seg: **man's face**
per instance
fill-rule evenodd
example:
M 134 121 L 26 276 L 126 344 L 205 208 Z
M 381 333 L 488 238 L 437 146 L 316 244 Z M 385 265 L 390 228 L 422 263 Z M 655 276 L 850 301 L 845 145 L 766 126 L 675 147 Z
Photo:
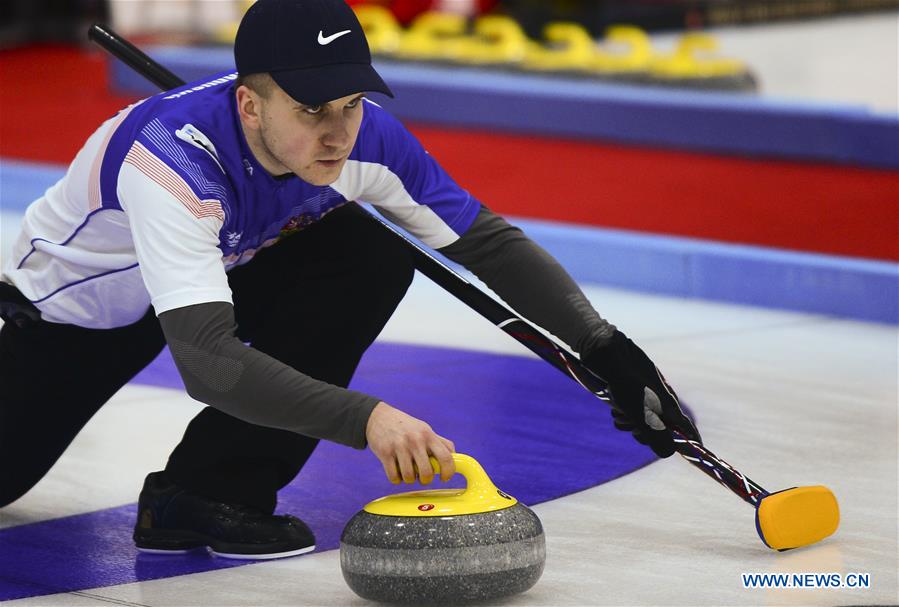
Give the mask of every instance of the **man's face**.
M 258 159 L 273 174 L 291 172 L 312 185 L 329 185 L 337 179 L 356 141 L 363 114 L 362 94 L 350 95 L 319 106 L 306 106 L 295 101 L 279 87 L 274 86 L 267 97 L 253 95 L 257 99 L 256 146 L 251 146 Z

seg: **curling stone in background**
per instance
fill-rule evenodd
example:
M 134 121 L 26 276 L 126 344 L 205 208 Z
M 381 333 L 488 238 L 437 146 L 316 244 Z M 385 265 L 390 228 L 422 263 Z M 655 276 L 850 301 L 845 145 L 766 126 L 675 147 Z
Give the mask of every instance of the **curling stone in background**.
M 467 455 L 453 454 L 456 469 L 467 481 L 467 488 L 416 491 L 383 497 L 368 504 L 349 521 L 342 534 L 340 545 L 340 562 L 343 575 L 350 588 L 363 598 L 384 602 L 413 604 L 454 603 L 487 600 L 522 592 L 533 586 L 542 574 L 545 561 L 545 537 L 540 521 L 531 510 L 496 487 L 479 464 Z M 431 458 L 434 469 L 439 468 L 436 460 Z

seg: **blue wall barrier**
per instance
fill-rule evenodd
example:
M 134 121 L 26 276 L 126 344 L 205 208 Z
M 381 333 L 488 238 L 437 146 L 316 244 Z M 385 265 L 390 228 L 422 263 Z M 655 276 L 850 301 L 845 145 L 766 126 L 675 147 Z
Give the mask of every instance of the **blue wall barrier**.
M 780 100 L 735 93 L 696 92 L 655 87 L 617 84 L 462 67 L 446 67 L 380 62 L 377 67 L 396 95 L 394 100 L 375 94 L 374 99 L 403 119 L 442 124 L 674 148 L 765 157 L 831 162 L 869 167 L 899 169 L 899 116 L 873 113 L 860 106 L 840 106 Z M 234 68 L 232 53 L 226 48 L 154 47 L 148 53 L 186 81 L 200 80 L 215 72 Z M 112 82 L 119 91 L 143 95 L 155 93 L 155 88 L 119 61 L 112 61 Z
M 899 323 L 899 264 L 826 255 L 795 252 L 755 246 L 724 244 L 701 240 L 533 221 L 513 218 L 513 222 L 560 260 L 576 280 L 654 293 L 830 315 L 877 322 Z
M 0 211 L 22 211 L 34 200 L 43 195 L 44 192 L 65 174 L 65 166 L 14 160 L 6 158 L 0 158 Z

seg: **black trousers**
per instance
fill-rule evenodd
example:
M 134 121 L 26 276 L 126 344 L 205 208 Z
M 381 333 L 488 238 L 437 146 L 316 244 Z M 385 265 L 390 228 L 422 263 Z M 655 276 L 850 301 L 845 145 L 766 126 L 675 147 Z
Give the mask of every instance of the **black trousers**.
M 317 379 L 346 387 L 362 357 L 388 320 L 410 285 L 414 269 L 406 249 L 364 215 L 352 202 L 328 214 L 324 219 L 258 253 L 252 261 L 229 272 L 240 340 Z M 165 342 L 152 308 L 138 323 L 105 331 L 40 321 L 22 329 L 8 322 L 0 330 L 0 508 L 21 497 L 44 476 L 85 424 L 108 399 L 157 356 Z M 312 453 L 319 440 L 291 432 L 252 425 L 207 406 L 190 423 L 164 469 L 170 481 L 219 501 L 247 504 L 273 512 L 277 491 L 293 479 Z

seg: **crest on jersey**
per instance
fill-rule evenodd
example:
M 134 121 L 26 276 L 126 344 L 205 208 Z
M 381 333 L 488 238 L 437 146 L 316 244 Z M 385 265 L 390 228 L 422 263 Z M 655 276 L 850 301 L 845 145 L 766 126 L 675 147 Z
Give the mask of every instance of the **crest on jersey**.
M 242 237 L 242 232 L 238 232 L 228 231 L 225 235 L 225 240 L 226 244 L 229 248 L 233 248 L 237 246 L 240 241 Z
M 219 161 L 217 150 L 209 138 L 192 124 L 188 123 L 181 128 L 175 131 L 175 135 L 180 139 L 194 146 L 207 152 L 213 159 L 224 174 L 224 169 Z

